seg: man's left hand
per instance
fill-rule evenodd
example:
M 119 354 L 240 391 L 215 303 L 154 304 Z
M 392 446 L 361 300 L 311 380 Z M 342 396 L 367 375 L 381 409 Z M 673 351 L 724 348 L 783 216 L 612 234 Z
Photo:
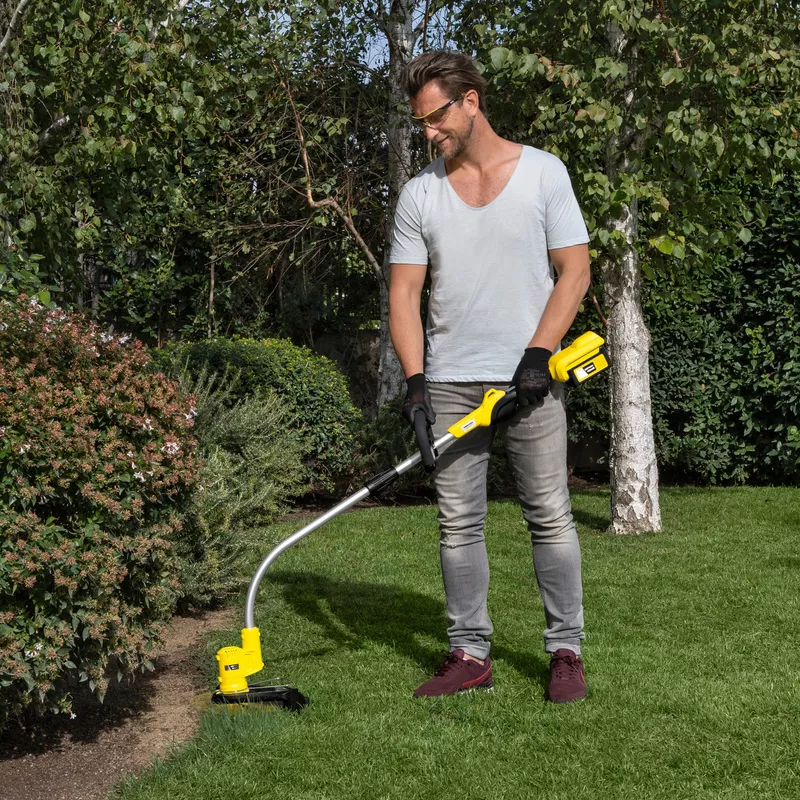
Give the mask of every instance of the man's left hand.
M 522 407 L 538 403 L 549 394 L 551 377 L 549 369 L 549 360 L 552 355 L 552 351 L 539 347 L 531 347 L 526 349 L 512 379 L 512 383 L 516 391 L 518 406 Z

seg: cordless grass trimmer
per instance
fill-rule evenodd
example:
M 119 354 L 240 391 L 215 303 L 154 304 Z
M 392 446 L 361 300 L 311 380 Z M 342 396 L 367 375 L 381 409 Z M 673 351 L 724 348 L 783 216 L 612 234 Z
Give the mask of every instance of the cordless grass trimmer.
M 361 489 L 274 547 L 262 561 L 250 582 L 245 602 L 245 626 L 241 631 L 242 645 L 222 647 L 216 654 L 219 671 L 219 686 L 212 696 L 212 702 L 224 704 L 258 703 L 299 711 L 309 700 L 295 688 L 288 685 L 249 685 L 247 678 L 263 669 L 259 629 L 255 626 L 254 615 L 255 602 L 260 584 L 270 566 L 283 552 L 328 522 L 368 497 L 377 495 L 401 475 L 421 463 L 429 473 L 435 469 L 437 457 L 458 439 L 475 429 L 510 419 L 516 410 L 516 396 L 514 390 L 491 389 L 486 393 L 480 406 L 451 426 L 445 434 L 434 442 L 423 413 L 417 413 L 414 425 L 419 451 L 395 466 L 370 478 Z M 569 346 L 551 357 L 549 363 L 551 377 L 555 380 L 577 386 L 609 366 L 603 338 L 592 332 L 586 332 Z

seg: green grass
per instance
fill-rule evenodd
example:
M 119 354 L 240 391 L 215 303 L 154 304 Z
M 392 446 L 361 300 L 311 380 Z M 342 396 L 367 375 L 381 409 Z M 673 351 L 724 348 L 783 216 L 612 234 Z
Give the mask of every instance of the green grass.
M 606 534 L 609 495 L 601 490 L 573 494 L 583 553 L 587 641 L 583 649 L 591 696 L 582 704 L 555 707 L 542 701 L 548 665 L 542 648 L 543 615 L 531 568 L 529 543 L 516 502 L 493 502 L 486 531 L 493 576 L 489 601 L 494 623 L 495 692 L 418 702 L 410 697 L 446 650 L 444 604 L 439 573 L 435 507 L 368 509 L 342 516 L 281 557 L 263 583 L 257 611 L 266 666 L 263 676 L 289 679 L 311 698 L 311 706 L 299 715 L 286 712 L 205 713 L 198 738 L 119 791 L 124 800 L 379 799 L 501 798 L 726 798 L 785 798 L 798 796 L 800 677 L 797 630 L 800 600 L 800 489 L 663 490 L 664 534 L 621 538 Z M 239 643 L 237 630 L 218 634 L 208 647 L 209 690 L 214 682 L 214 652 L 221 645 Z M 292 532 L 288 525 L 273 529 L 276 540 Z

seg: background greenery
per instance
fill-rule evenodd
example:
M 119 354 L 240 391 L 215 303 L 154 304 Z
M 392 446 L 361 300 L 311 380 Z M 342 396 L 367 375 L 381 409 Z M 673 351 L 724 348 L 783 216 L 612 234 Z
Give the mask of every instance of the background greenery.
M 222 405 L 229 405 L 253 399 L 274 397 L 274 404 L 281 407 L 283 415 L 283 436 L 292 439 L 304 458 L 309 486 L 331 488 L 333 478 L 347 478 L 351 473 L 357 449 L 356 435 L 360 430 L 363 415 L 353 406 L 347 381 L 333 362 L 287 340 L 217 339 L 171 346 L 155 357 L 171 372 L 184 371 L 191 377 L 229 375 L 232 379 Z M 253 435 L 258 435 L 259 424 L 254 416 Z M 270 430 L 269 421 L 265 421 L 265 429 Z
M 361 410 L 374 419 L 377 376 L 361 346 L 379 327 L 378 286 L 364 255 L 329 207 L 310 208 L 304 193 L 308 185 L 288 98 L 292 97 L 305 133 L 314 197 L 339 201 L 378 260 L 383 255 L 387 204 L 385 111 L 390 85 L 388 53 L 381 45 L 381 5 L 366 2 L 265 4 L 252 0 L 171 7 L 149 0 L 92 0 L 79 4 L 32 3 L 3 55 L 0 83 L 0 293 L 48 291 L 61 308 L 85 308 L 111 330 L 128 332 L 152 345 L 238 335 L 258 340 L 285 338 L 316 351 L 338 352 Z M 651 372 L 657 445 L 662 475 L 702 483 L 796 483 L 798 474 L 798 256 L 796 179 L 798 27 L 796 8 L 730 1 L 709 6 L 599 2 L 529 10 L 488 2 L 407 5 L 424 31 L 421 46 L 447 44 L 475 53 L 490 80 L 490 120 L 501 134 L 557 153 L 567 161 L 600 260 L 614 249 L 607 223 L 620 203 L 638 197 L 645 314 L 653 337 Z M 324 425 L 316 427 L 315 478 L 331 482 L 350 464 L 352 423 L 368 449 L 395 453 L 392 426 L 365 429 L 344 401 L 335 400 Z M 648 155 L 612 181 L 603 162 L 604 142 L 621 123 L 616 110 L 628 80 L 636 82 L 638 125 L 652 126 Z M 575 439 L 595 435 L 602 455 L 609 418 L 599 379 L 587 393 L 569 398 Z M 642 62 L 636 72 L 605 54 L 603 19 L 628 25 Z M 603 327 L 591 301 L 570 335 Z M 327 412 L 308 396 L 302 402 L 320 422 Z M 421 138 L 411 147 L 419 167 L 427 158 Z M 592 288 L 602 305 L 604 286 Z

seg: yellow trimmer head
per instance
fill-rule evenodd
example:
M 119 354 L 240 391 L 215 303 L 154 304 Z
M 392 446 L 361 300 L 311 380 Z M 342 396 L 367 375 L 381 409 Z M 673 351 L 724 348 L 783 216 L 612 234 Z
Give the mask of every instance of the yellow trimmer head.
M 260 671 L 263 667 L 260 644 L 260 633 L 258 627 L 242 628 L 242 647 L 230 646 L 219 649 L 216 656 L 219 669 L 219 688 L 212 694 L 212 702 L 216 704 L 239 705 L 254 703 L 298 711 L 308 704 L 308 699 L 295 688 L 287 685 L 248 685 L 247 677 Z

